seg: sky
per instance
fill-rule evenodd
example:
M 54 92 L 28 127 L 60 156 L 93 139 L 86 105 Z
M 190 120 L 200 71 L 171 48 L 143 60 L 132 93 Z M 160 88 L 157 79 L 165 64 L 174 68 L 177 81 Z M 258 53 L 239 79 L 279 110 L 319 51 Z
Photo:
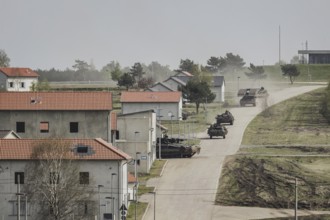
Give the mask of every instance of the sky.
M 289 63 L 293 56 L 298 55 L 298 50 L 305 49 L 307 40 L 309 50 L 330 50 L 330 30 L 329 25 L 330 15 L 329 11 L 330 5 L 330 0 L 55 0 L 0 0 L 0 49 L 4 50 L 10 59 L 10 67 L 28 67 L 32 69 L 49 69 L 53 68 L 61 70 L 72 67 L 76 60 L 82 60 L 94 64 L 98 70 L 112 61 L 118 61 L 122 67 L 133 66 L 136 61 L 147 65 L 154 61 L 164 66 L 168 65 L 172 69 L 178 69 L 181 59 L 189 59 L 198 64 L 205 65 L 211 56 L 220 57 L 225 57 L 227 53 L 232 53 L 243 58 L 248 66 L 251 62 L 255 65 L 272 65 L 281 60 Z

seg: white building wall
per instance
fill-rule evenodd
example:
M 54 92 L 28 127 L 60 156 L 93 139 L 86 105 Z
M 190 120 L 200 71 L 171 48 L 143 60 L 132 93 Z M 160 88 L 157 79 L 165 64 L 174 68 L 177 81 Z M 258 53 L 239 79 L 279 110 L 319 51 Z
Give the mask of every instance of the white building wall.
M 35 83 L 35 85 L 38 81 L 38 79 L 33 77 L 25 77 L 27 78 L 20 77 L 16 77 L 14 78 L 8 78 L 7 81 L 7 91 L 31 91 L 30 89 L 33 83 Z M 11 87 L 9 86 L 11 82 L 13 83 L 13 87 Z M 22 85 L 23 83 L 24 85 L 24 86 Z
M 148 173 L 149 172 L 154 160 L 156 159 L 155 153 L 156 135 L 156 113 L 152 112 L 143 112 L 141 113 L 131 114 L 117 117 L 117 128 L 119 132 L 119 140 L 115 141 L 115 145 L 120 149 L 130 155 L 132 158 L 140 160 L 140 165 L 137 166 L 137 172 Z M 128 171 L 134 174 L 135 170 L 134 163 L 128 166 Z
M 178 117 L 181 117 L 182 113 L 182 101 L 175 103 L 122 103 L 122 114 L 126 114 L 131 113 L 144 111 L 149 110 L 154 110 L 157 114 L 157 116 L 162 115 L 161 120 L 171 120 L 171 117 L 169 116 L 169 112 L 173 112 L 174 117 L 172 117 L 172 120 L 178 120 Z
M 90 183 L 90 187 L 94 188 L 95 194 L 95 200 L 98 201 L 98 185 L 102 185 L 100 192 L 101 204 L 106 204 L 109 200 L 105 197 L 114 197 L 114 204 L 116 219 L 119 219 L 119 209 L 122 204 L 127 205 L 128 190 L 127 177 L 127 161 L 115 161 L 111 160 L 105 161 L 93 161 L 89 160 L 87 161 L 79 161 L 81 172 L 89 172 L 92 180 Z M 14 212 L 17 199 L 16 192 L 17 194 L 17 186 L 14 181 L 15 172 L 24 172 L 25 178 L 26 178 L 25 166 L 29 161 L 18 161 L 0 161 L 0 219 L 12 220 L 17 219 L 17 216 Z M 33 214 L 31 205 L 28 201 L 28 218 L 33 220 Z M 101 214 L 105 213 L 105 206 L 101 206 Z M 21 185 L 21 192 L 24 193 L 24 185 Z M 106 210 L 111 211 L 109 205 Z M 22 195 L 21 200 L 25 200 Z M 112 209 L 112 200 L 110 202 Z M 115 176 L 111 174 L 115 172 Z
M 212 94 L 213 92 L 216 96 L 215 100 L 213 101 L 216 102 L 224 102 L 225 100 L 224 94 L 225 88 L 224 84 L 223 86 L 219 87 L 210 87 Z

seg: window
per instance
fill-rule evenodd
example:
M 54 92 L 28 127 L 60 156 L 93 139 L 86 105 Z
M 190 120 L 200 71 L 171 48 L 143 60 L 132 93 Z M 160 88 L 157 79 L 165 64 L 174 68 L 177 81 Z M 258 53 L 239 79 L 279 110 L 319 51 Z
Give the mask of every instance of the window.
M 88 153 L 88 147 L 86 146 L 78 146 L 77 149 L 77 153 Z
M 25 88 L 25 82 L 21 82 L 21 84 L 20 82 L 21 88 Z
M 16 132 L 21 133 L 25 133 L 25 122 L 16 122 Z
M 89 172 L 80 172 L 79 175 L 80 180 L 79 178 L 79 180 L 80 184 L 83 184 L 88 185 L 89 183 Z
M 59 173 L 55 172 L 50 172 L 50 184 L 58 184 L 59 182 Z
M 49 122 L 40 122 L 39 128 L 40 126 L 40 132 L 43 133 L 48 133 L 49 131 Z
M 14 83 L 13 82 L 9 82 L 9 88 L 13 88 L 14 87 Z
M 78 122 L 70 122 L 70 133 L 78 133 Z
M 24 172 L 15 172 L 15 184 L 19 184 L 17 183 L 21 184 L 24 184 Z

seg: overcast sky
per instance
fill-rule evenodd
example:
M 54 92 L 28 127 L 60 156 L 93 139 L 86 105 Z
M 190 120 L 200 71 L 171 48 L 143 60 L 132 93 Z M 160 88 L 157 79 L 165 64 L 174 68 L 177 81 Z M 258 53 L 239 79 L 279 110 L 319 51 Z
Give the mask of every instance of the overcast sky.
M 61 69 L 71 68 L 76 59 L 93 62 L 97 69 L 101 68 L 112 60 L 118 61 L 122 67 L 131 66 L 136 62 L 148 64 L 155 60 L 163 65 L 169 65 L 172 70 L 178 68 L 181 59 L 191 59 L 196 63 L 205 65 L 210 56 L 223 57 L 229 52 L 240 55 L 247 64 L 252 63 L 256 65 L 271 65 L 279 61 L 279 25 L 281 30 L 281 59 L 288 62 L 296 55 L 298 50 L 305 48 L 304 42 L 308 41 L 308 49 L 330 49 L 330 30 L 329 26 L 330 16 L 330 0 L 324 0 L 147 0 L 0 0 L 0 49 L 4 49 L 10 59 L 11 67 L 29 67 L 33 69 L 48 69 L 52 68 Z

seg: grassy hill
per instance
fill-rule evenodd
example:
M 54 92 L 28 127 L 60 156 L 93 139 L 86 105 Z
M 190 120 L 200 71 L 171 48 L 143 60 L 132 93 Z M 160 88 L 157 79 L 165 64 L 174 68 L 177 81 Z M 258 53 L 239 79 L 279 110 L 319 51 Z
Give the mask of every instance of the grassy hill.
M 312 64 L 306 65 L 308 64 L 298 64 L 297 66 L 300 73 L 296 80 L 298 82 L 311 82 L 309 81 L 318 82 L 326 82 L 330 81 L 330 65 Z M 287 81 L 282 75 L 281 69 L 279 65 L 275 65 L 271 66 L 265 66 L 264 69 L 268 76 L 270 80 L 283 81 Z
M 281 103 L 270 108 L 268 112 L 264 112 L 258 115 L 250 124 L 245 133 L 243 143 L 248 145 L 241 148 L 237 154 L 226 158 L 226 163 L 224 164 L 221 178 L 219 182 L 218 193 L 216 199 L 216 204 L 227 205 L 236 205 L 268 207 L 279 208 L 293 208 L 295 199 L 295 179 L 298 179 L 298 187 L 299 209 L 304 209 L 323 210 L 328 209 L 330 194 L 330 138 L 328 141 L 329 125 L 325 119 L 317 111 L 323 92 L 322 90 L 317 90 L 306 95 L 299 96 Z

